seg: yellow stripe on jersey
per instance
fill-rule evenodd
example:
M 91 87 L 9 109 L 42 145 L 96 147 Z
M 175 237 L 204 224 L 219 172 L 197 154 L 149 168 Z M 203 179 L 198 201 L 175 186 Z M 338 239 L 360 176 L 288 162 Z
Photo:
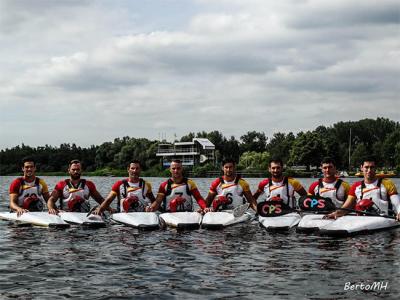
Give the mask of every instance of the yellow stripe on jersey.
M 187 184 L 188 182 L 189 189 L 191 192 L 192 190 L 197 188 L 197 186 L 193 180 L 189 179 L 188 178 Z
M 243 192 L 247 192 L 251 190 L 250 189 L 248 182 L 243 179 L 240 179 L 238 183 L 242 188 L 243 190 Z
M 382 183 L 387 191 L 389 197 L 390 196 L 396 194 L 398 194 L 396 187 L 392 181 L 390 179 L 384 178 L 382 181 Z
M 292 178 L 288 178 L 288 183 L 292 186 L 295 191 L 299 191 L 303 187 L 300 182 L 296 179 Z

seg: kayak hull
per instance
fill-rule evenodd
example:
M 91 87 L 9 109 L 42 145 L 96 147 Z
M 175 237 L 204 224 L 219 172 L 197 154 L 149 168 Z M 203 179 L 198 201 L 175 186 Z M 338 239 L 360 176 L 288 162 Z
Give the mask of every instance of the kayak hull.
M 87 213 L 75 212 L 59 212 L 59 216 L 66 222 L 70 224 L 77 225 L 86 226 L 84 227 L 99 228 L 104 227 L 107 225 L 106 224 L 102 217 L 98 215 L 94 215 L 92 214 L 88 216 L 87 217 Z
M 159 216 L 162 221 L 168 226 L 179 229 L 198 229 L 200 226 L 202 218 L 202 214 L 195 212 L 175 212 L 173 213 L 163 213 Z
M 25 213 L 18 217 L 16 213 L 4 212 L 0 212 L 0 219 L 14 222 L 18 224 L 26 225 L 30 225 L 42 227 L 63 228 L 67 228 L 71 225 L 64 221 L 60 216 L 56 215 L 49 214 L 48 212 L 29 212 Z
M 159 228 L 159 218 L 157 213 L 151 212 L 131 212 L 127 213 L 116 213 L 112 214 L 110 218 L 117 223 L 136 228 L 143 230 L 154 230 Z
M 301 233 L 311 233 L 319 231 L 320 228 L 326 226 L 336 220 L 332 219 L 324 219 L 325 214 L 305 214 L 307 215 L 303 215 L 301 219 L 296 228 L 296 232 Z
M 269 231 L 285 231 L 289 230 L 294 227 L 300 222 L 301 218 L 300 214 L 293 212 L 294 213 L 289 213 L 281 216 L 271 217 L 265 217 L 259 216 L 259 223 Z
M 327 225 L 320 228 L 319 233 L 323 235 L 338 237 L 352 236 L 362 234 L 367 234 L 379 231 L 387 230 L 395 228 L 400 226 L 400 223 L 395 220 L 390 218 L 386 218 L 378 216 L 343 216 L 334 221 Z
M 245 213 L 239 217 L 235 217 L 232 212 L 207 212 L 203 217 L 201 226 L 202 228 L 211 229 L 221 229 L 225 227 L 230 226 L 248 221 L 251 219 L 251 215 L 247 213 Z

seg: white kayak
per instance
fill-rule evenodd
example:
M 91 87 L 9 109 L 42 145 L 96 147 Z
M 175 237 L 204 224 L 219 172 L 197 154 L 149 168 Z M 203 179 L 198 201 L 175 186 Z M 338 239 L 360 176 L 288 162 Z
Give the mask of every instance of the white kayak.
M 12 221 L 18 224 L 28 224 L 36 226 L 47 227 L 66 228 L 71 225 L 64 221 L 60 216 L 51 214 L 47 212 L 27 212 L 18 217 L 17 213 L 5 212 L 0 212 L 0 219 Z
M 325 214 L 306 214 L 302 216 L 302 217 L 296 228 L 296 232 L 303 233 L 308 233 L 317 232 L 320 228 L 329 224 L 336 220 L 332 219 L 324 219 Z
M 110 216 L 110 219 L 118 223 L 129 226 L 141 229 L 147 230 L 158 229 L 159 227 L 159 221 L 158 214 L 154 212 L 131 212 L 127 213 L 123 212 L 121 213 L 115 213 Z
M 259 221 L 263 227 L 270 231 L 284 231 L 289 230 L 300 222 L 301 216 L 297 212 L 294 212 L 286 214 L 280 216 L 272 217 L 265 217 L 259 216 Z
M 87 213 L 77 212 L 59 212 L 59 215 L 65 222 L 76 225 L 81 225 L 81 226 L 97 228 L 106 226 L 106 224 L 104 220 L 101 216 L 97 215 L 91 214 L 87 217 Z
M 202 216 L 200 213 L 196 212 L 174 212 L 172 213 L 162 213 L 159 217 L 166 225 L 180 229 L 195 229 L 199 228 L 202 220 Z
M 400 226 L 400 222 L 396 221 L 395 219 L 387 218 L 379 216 L 357 216 L 353 215 L 351 216 L 347 215 L 339 218 L 332 222 L 320 228 L 319 233 L 323 235 L 334 236 L 349 236 L 359 234 L 367 234 L 372 232 L 385 230 L 394 228 Z
M 236 224 L 248 221 L 252 218 L 251 214 L 247 213 L 245 213 L 238 217 L 235 217 L 232 211 L 224 211 L 220 212 L 207 212 L 203 217 L 201 226 L 202 228 L 213 229 L 219 229 Z

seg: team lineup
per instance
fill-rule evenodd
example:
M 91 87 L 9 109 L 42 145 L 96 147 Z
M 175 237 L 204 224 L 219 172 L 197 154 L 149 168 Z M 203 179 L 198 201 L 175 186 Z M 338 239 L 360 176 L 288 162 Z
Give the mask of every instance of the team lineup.
M 280 209 L 274 213 L 288 212 L 305 207 L 296 200 L 314 197 L 308 204 L 317 203 L 318 199 L 329 200 L 332 209 L 324 215 L 324 219 L 337 219 L 353 211 L 380 216 L 394 216 L 398 221 L 400 217 L 400 201 L 396 187 L 390 179 L 376 177 L 376 160 L 372 157 L 365 158 L 360 167 L 364 177 L 363 180 L 355 182 L 352 186 L 336 176 L 336 166 L 334 160 L 326 158 L 321 162 L 322 178 L 312 183 L 307 191 L 298 180 L 283 175 L 283 162 L 278 158 L 270 160 L 269 167 L 270 178 L 262 180 L 254 194 L 251 193 L 249 185 L 236 171 L 236 162 L 229 158 L 222 162 L 222 176 L 212 181 L 207 197 L 203 198 L 193 180 L 185 177 L 182 162 L 174 159 L 169 168 L 171 175 L 169 179 L 161 183 L 155 197 L 150 183 L 140 177 L 141 163 L 136 160 L 130 162 L 127 168 L 128 178 L 116 181 L 105 199 L 97 190 L 94 182 L 82 178 L 82 164 L 78 159 L 70 162 L 68 170 L 70 178 L 58 182 L 51 194 L 45 181 L 35 175 L 36 168 L 34 159 L 28 156 L 22 160 L 23 176 L 12 181 L 9 191 L 10 199 L 9 208 L 19 216 L 27 212 L 43 211 L 46 203 L 49 214 L 57 215 L 61 212 L 90 212 L 95 215 L 102 215 L 107 209 L 110 213 L 147 212 L 192 212 L 194 208 L 193 197 L 199 207 L 197 212 L 203 214 L 220 211 L 230 211 L 246 203 L 256 213 L 266 217 L 266 206 L 271 214 L 271 207 Z M 91 209 L 89 202 L 91 196 L 99 205 Z M 261 204 L 256 202 L 262 194 L 266 198 Z M 116 209 L 111 208 L 111 203 L 116 199 Z M 301 198 L 296 199 L 295 194 Z

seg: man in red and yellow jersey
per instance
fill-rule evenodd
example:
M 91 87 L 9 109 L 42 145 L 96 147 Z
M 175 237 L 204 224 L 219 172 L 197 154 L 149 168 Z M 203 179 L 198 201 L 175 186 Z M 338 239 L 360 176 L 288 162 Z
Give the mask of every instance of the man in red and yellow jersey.
M 222 167 L 223 175 L 212 182 L 206 201 L 209 207 L 208 211 L 227 210 L 231 210 L 238 206 L 243 204 L 247 201 L 254 210 L 257 210 L 256 202 L 253 197 L 250 190 L 249 184 L 236 173 L 236 162 L 232 159 L 225 159 L 222 163 Z
M 282 201 L 284 205 L 286 205 L 294 209 L 296 206 L 294 194 L 295 192 L 301 196 L 308 195 L 304 188 L 299 181 L 293 178 L 283 176 L 283 161 L 279 158 L 274 158 L 269 161 L 269 170 L 271 177 L 264 180 L 260 182 L 257 190 L 253 196 L 257 200 L 261 194 L 266 194 L 266 201 L 274 200 L 277 201 Z
M 23 177 L 20 177 L 12 181 L 9 189 L 10 203 L 10 209 L 16 212 L 18 216 L 22 215 L 24 212 L 33 211 L 43 211 L 43 201 L 47 201 L 50 195 L 49 194 L 48 187 L 44 180 L 40 178 L 35 176 L 36 169 L 36 165 L 35 160 L 31 157 L 25 157 L 22 161 L 22 165 Z
M 69 165 L 68 171 L 70 178 L 61 181 L 57 183 L 47 203 L 49 213 L 53 214 L 57 214 L 59 209 L 61 210 L 73 212 L 89 212 L 90 210 L 89 198 L 91 197 L 100 204 L 104 201 L 104 199 L 97 190 L 95 185 L 92 181 L 81 178 L 82 168 L 81 162 L 78 160 L 72 160 Z M 60 199 L 60 204 L 58 208 L 56 207 L 55 202 Z
M 319 179 L 319 180 L 312 183 L 309 188 L 309 194 L 323 197 L 330 198 L 336 207 L 341 207 L 347 198 L 350 187 L 348 183 L 342 180 L 336 176 L 337 170 L 335 161 L 331 158 L 326 158 L 322 159 L 321 165 L 321 169 L 324 177 Z
M 150 211 L 157 211 L 161 205 L 162 211 L 169 212 L 193 211 L 193 202 L 192 197 L 194 197 L 202 211 L 206 208 L 206 204 L 197 187 L 194 181 L 183 176 L 183 168 L 181 160 L 173 160 L 170 166 L 171 178 L 164 182 L 160 185 L 156 199 L 148 209 L 145 210 Z
M 128 165 L 127 171 L 129 176 L 127 179 L 119 180 L 115 182 L 110 193 L 105 200 L 93 213 L 96 214 L 102 214 L 109 206 L 113 200 L 117 197 L 118 201 L 117 206 L 117 212 L 142 212 L 156 200 L 152 192 L 151 184 L 140 177 L 141 168 L 141 164 L 139 160 L 134 160 Z
M 362 181 L 355 182 L 351 187 L 347 199 L 341 208 L 350 209 L 355 208 L 356 210 L 365 211 L 372 208 L 377 214 L 389 215 L 392 211 L 396 214 L 396 219 L 400 221 L 400 199 L 395 185 L 389 178 L 378 178 L 376 175 L 376 159 L 373 157 L 366 157 L 360 167 L 364 177 Z M 335 219 L 348 213 L 346 210 L 338 210 L 326 216 Z

